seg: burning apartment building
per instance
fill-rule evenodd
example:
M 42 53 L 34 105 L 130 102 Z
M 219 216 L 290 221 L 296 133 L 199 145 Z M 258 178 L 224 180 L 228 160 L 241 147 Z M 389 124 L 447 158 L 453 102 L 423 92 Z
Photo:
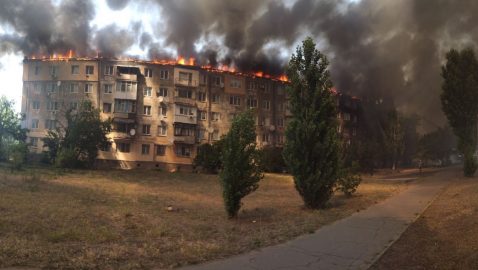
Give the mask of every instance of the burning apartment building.
M 196 154 L 198 144 L 217 142 L 227 131 L 235 115 L 247 109 L 253 109 L 255 113 L 257 141 L 259 147 L 271 146 L 280 147 L 284 144 L 284 131 L 290 114 L 286 90 L 287 80 L 284 76 L 275 78 L 260 73 L 248 74 L 231 71 L 227 68 L 218 69 L 193 65 L 195 60 L 157 61 L 124 60 L 101 58 L 76 58 L 71 56 L 66 57 L 46 58 L 39 59 L 29 58 L 24 59 L 22 110 L 26 117 L 24 123 L 29 130 L 28 137 L 32 152 L 40 153 L 44 150 L 42 140 L 49 130 L 64 124 L 64 113 L 70 109 L 75 109 L 82 100 L 90 100 L 101 112 L 102 119 L 112 118 L 113 129 L 109 136 L 112 143 L 110 148 L 99 151 L 99 165 L 124 168 L 147 167 L 157 167 L 168 170 L 175 170 L 179 167 L 190 167 Z M 357 131 L 359 100 L 342 94 L 337 94 L 340 124 L 339 130 L 346 141 L 350 142 Z

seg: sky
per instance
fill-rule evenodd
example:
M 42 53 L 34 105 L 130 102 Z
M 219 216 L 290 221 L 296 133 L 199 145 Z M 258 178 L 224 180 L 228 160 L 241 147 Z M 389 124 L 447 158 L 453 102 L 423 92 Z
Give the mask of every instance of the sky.
M 329 69 L 334 85 L 339 91 L 359 97 L 366 102 L 385 100 L 405 115 L 418 115 L 424 125 L 434 128 L 444 125 L 446 121 L 441 109 L 440 96 L 442 80 L 440 74 L 446 53 L 451 49 L 478 48 L 478 1 L 474 0 L 243 0 L 74 0 L 0 0 L 0 78 L 2 82 L 0 93 L 16 101 L 18 109 L 21 98 L 22 70 L 21 63 L 24 55 L 59 53 L 74 49 L 77 55 L 113 57 L 127 56 L 145 59 L 175 59 L 178 55 L 197 58 L 197 63 L 216 66 L 227 65 L 244 72 L 263 71 L 268 74 L 279 75 L 284 73 L 291 55 L 304 38 L 311 36 L 318 48 L 329 60 Z

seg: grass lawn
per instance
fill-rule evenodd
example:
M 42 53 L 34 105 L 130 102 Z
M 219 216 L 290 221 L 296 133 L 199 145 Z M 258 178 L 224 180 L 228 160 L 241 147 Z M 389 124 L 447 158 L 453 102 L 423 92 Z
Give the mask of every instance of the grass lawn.
M 437 198 L 417 221 L 411 225 L 398 241 L 386 252 L 372 268 L 373 270 L 385 269 L 478 269 L 478 177 L 466 179 L 460 176 L 462 172 L 456 170 L 454 182 Z
M 269 174 L 261 181 L 259 190 L 242 200 L 244 204 L 237 220 L 228 220 L 224 211 L 218 176 L 210 175 L 133 170 L 129 171 L 82 171 L 62 172 L 38 168 L 16 173 L 0 169 L 0 267 L 23 266 L 51 268 L 70 268 L 131 269 L 156 267 L 169 268 L 221 258 L 265 246 L 276 244 L 306 233 L 311 233 L 323 225 L 342 218 L 384 199 L 405 188 L 406 184 L 396 182 L 364 181 L 355 196 L 348 198 L 336 193 L 328 209 L 319 211 L 303 210 L 301 198 L 295 190 L 291 176 Z M 173 211 L 167 209 L 172 205 Z

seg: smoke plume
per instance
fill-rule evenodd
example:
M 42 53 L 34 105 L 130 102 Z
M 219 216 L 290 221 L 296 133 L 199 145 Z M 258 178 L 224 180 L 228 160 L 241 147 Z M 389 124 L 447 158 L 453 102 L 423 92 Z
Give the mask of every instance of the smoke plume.
M 78 55 L 86 55 L 99 51 L 106 56 L 120 56 L 132 46 L 137 45 L 146 52 L 150 58 L 172 58 L 171 51 L 164 48 L 176 48 L 178 56 L 194 57 L 202 64 L 218 65 L 223 64 L 232 65 L 243 71 L 262 71 L 272 74 L 283 73 L 290 55 L 305 36 L 312 36 L 322 51 L 329 57 L 331 73 L 336 86 L 340 91 L 353 94 L 369 100 L 391 100 L 404 112 L 416 112 L 422 117 L 422 123 L 431 127 L 442 124 L 444 120 L 440 107 L 439 97 L 441 80 L 439 67 L 443 64 L 444 54 L 451 48 L 476 47 L 478 36 L 478 2 L 471 0 L 454 1 L 450 0 L 268 0 L 261 1 L 253 0 L 141 0 L 137 1 L 121 0 L 106 0 L 112 10 L 128 9 L 133 5 L 142 5 L 145 10 L 159 10 L 157 25 L 153 25 L 154 33 L 146 32 L 139 22 L 125 29 L 112 25 L 99 29 L 92 29 L 89 25 L 96 12 L 91 1 L 78 1 L 70 0 L 56 1 L 0 0 L 0 24 L 12 30 L 0 35 L 0 55 L 6 52 L 23 53 L 27 55 L 58 52 L 74 49 Z

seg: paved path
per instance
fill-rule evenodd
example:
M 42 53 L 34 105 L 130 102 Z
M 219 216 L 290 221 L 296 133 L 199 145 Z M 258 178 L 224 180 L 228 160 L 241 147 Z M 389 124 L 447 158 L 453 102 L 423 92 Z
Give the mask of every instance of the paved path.
M 242 255 L 206 264 L 181 268 L 185 270 L 199 270 L 206 269 L 215 270 L 222 269 L 233 270 L 237 269 L 274 270 L 290 269 L 295 270 L 318 269 L 367 269 L 405 230 L 426 208 L 446 185 L 451 177 L 450 172 L 439 172 L 439 179 L 433 176 L 411 183 L 408 189 L 382 202 L 372 206 L 365 210 L 321 228 L 313 234 L 300 237 L 284 244 L 265 248 Z

